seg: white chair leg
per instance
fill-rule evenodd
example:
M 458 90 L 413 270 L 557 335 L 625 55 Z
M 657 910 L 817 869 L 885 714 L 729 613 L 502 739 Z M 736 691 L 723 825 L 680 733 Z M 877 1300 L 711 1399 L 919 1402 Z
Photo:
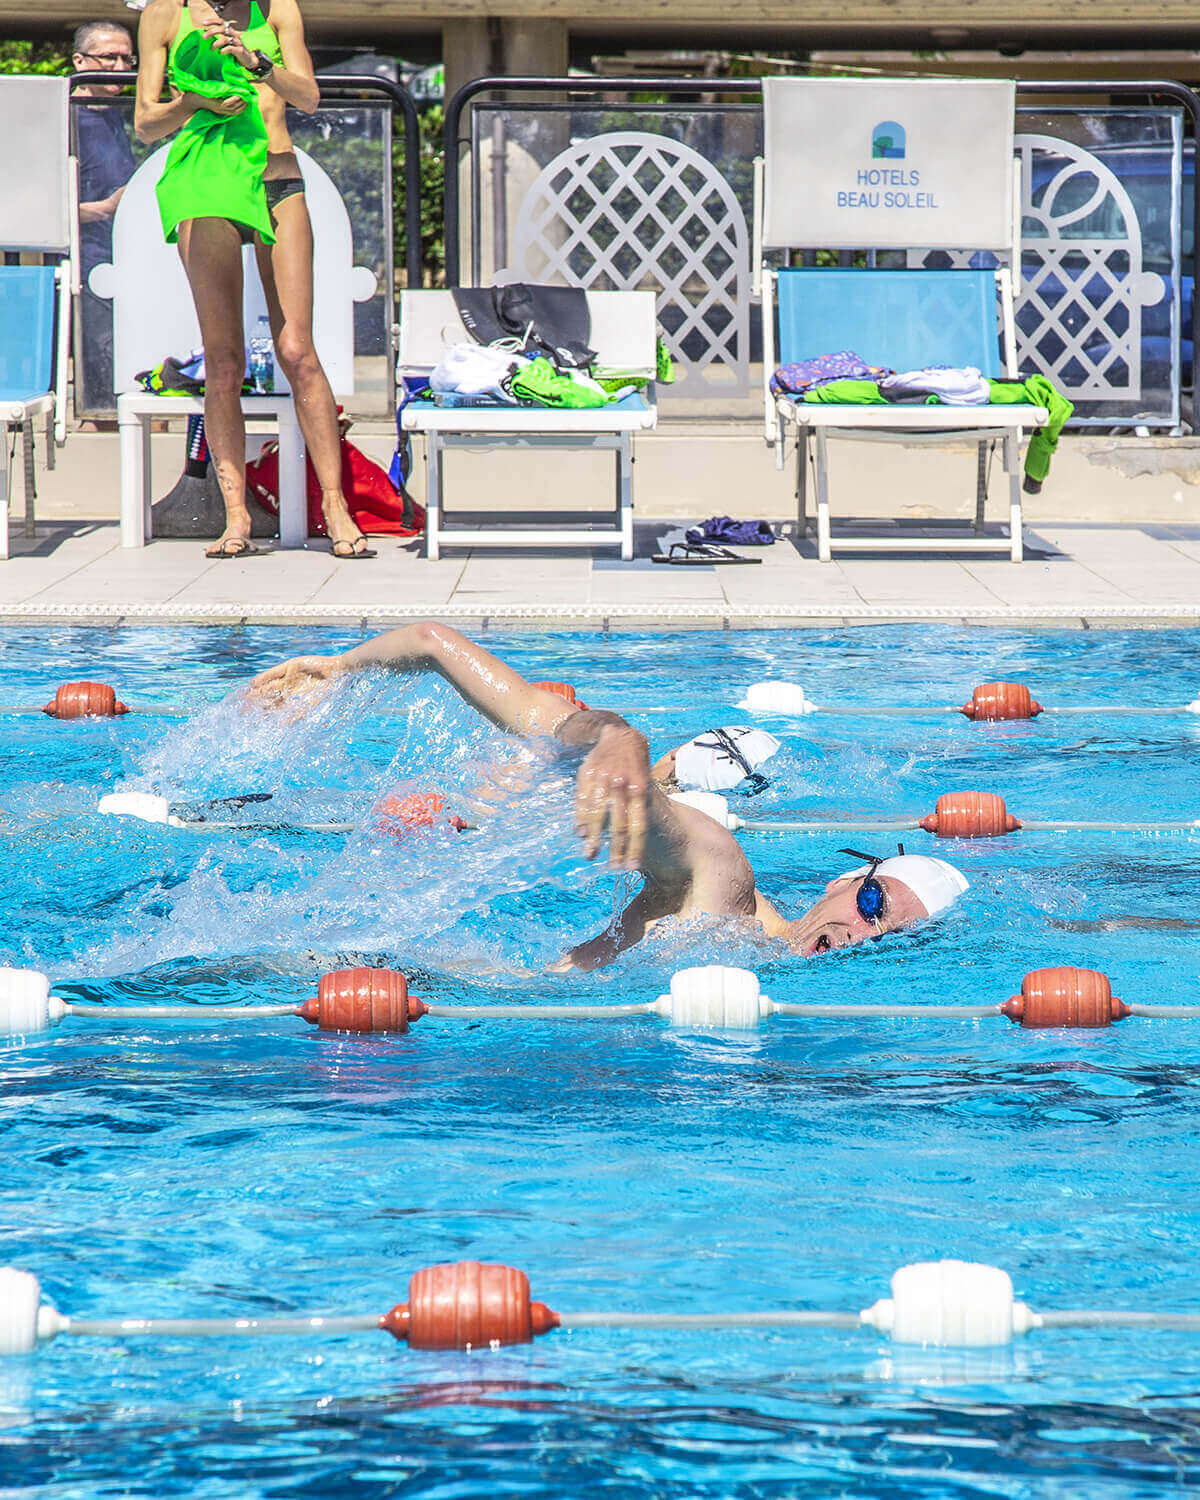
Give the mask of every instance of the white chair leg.
M 818 427 L 815 433 L 818 540 L 818 559 L 823 562 L 830 562 L 832 558 L 831 535 L 828 495 L 827 440 L 823 429 Z
M 440 557 L 439 534 L 442 493 L 442 467 L 439 435 L 435 432 L 429 432 L 426 436 L 427 488 L 426 503 L 426 556 L 433 561 Z
M 121 545 L 127 548 L 144 547 L 146 539 L 145 496 L 146 490 L 142 468 L 144 458 L 140 419 L 137 414 L 129 411 L 122 400 L 118 398 L 118 419 L 120 454 L 120 491 Z
M 280 410 L 278 420 L 279 442 L 279 498 L 280 542 L 281 548 L 302 548 L 308 539 L 305 446 L 296 415 L 294 404 L 289 403 Z
M 1019 437 L 1016 432 L 1009 432 L 1004 439 L 1006 464 L 1009 474 L 1010 500 L 1010 556 L 1013 563 L 1023 562 L 1023 528 Z
M 9 556 L 9 505 L 10 483 L 10 457 L 9 430 L 6 426 L 0 434 L 3 439 L 3 451 L 0 455 L 0 560 L 6 560 Z
M 143 533 L 145 541 L 153 538 L 153 530 L 152 505 L 153 501 L 152 460 L 152 433 L 153 421 L 149 414 L 143 414 L 140 425 L 141 463 L 143 514 Z
M 621 559 L 630 561 L 633 557 L 632 480 L 632 441 L 630 433 L 621 433 L 617 450 L 618 502 L 621 536 Z

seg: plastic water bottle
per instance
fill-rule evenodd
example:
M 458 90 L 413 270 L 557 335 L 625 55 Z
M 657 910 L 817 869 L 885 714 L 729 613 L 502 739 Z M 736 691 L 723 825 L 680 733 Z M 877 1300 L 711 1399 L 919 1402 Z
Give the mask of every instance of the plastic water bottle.
M 249 363 L 250 381 L 255 394 L 272 394 L 274 387 L 274 368 L 273 343 L 268 316 L 262 315 L 258 320 L 255 332 L 250 342 Z

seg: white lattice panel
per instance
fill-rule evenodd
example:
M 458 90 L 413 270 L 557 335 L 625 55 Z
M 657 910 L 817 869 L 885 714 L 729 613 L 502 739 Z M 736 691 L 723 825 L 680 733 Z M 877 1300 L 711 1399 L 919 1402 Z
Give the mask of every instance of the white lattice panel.
M 1022 286 L 1016 309 L 1018 359 L 1022 371 L 1043 373 L 1073 399 L 1095 401 L 1139 401 L 1142 397 L 1142 311 L 1166 295 L 1163 279 L 1143 269 L 1142 235 L 1134 206 L 1123 184 L 1101 159 L 1080 145 L 1042 134 L 1017 134 L 1014 144 L 1021 160 L 1022 202 Z M 979 265 L 977 252 L 911 251 L 908 264 Z M 1034 169 L 1038 153 L 1063 163 L 1048 180 Z M 1106 217 L 1112 229 L 1100 238 L 1094 230 Z
M 750 244 L 744 215 L 729 184 L 713 164 L 685 144 L 663 136 L 640 132 L 613 132 L 571 145 L 544 168 L 519 206 L 514 236 L 514 263 L 501 277 L 595 288 L 655 290 L 659 320 L 683 385 L 680 395 L 703 397 L 714 393 L 704 373 L 718 363 L 734 377 L 720 381 L 720 392 L 733 396 L 749 391 Z

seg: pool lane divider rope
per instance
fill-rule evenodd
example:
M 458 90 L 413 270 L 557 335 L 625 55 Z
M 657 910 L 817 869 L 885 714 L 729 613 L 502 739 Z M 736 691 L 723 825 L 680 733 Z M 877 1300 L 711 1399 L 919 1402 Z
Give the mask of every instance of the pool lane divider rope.
M 1200 714 L 1200 697 L 1185 705 L 1078 705 L 1042 706 L 1023 683 L 991 682 L 975 686 L 970 699 L 961 706 L 938 704 L 921 705 L 817 704 L 808 698 L 801 684 L 782 681 L 752 683 L 737 706 L 753 713 L 786 717 L 801 717 L 816 713 L 862 717 L 885 716 L 927 716 L 931 714 L 960 714 L 976 722 L 1032 719 L 1044 714 L 1169 716 L 1181 713 Z M 119 700 L 112 685 L 88 680 L 59 684 L 52 699 L 46 705 L 0 705 L 0 716 L 40 713 L 62 720 L 117 717 L 127 715 L 181 715 L 194 711 L 176 705 L 127 705 Z M 530 685 L 555 693 L 583 709 L 587 708 L 570 683 L 542 681 Z M 632 714 L 670 711 L 657 708 L 631 709 Z
M 750 970 L 712 964 L 675 972 L 669 992 L 650 1002 L 604 1005 L 534 1004 L 430 1004 L 409 992 L 406 976 L 398 970 L 364 967 L 334 971 L 321 976 L 317 995 L 300 1004 L 236 1005 L 175 1004 L 126 1006 L 68 1000 L 51 994 L 49 977 L 35 970 L 0 969 L 0 1037 L 26 1037 L 45 1032 L 68 1018 L 91 1021 L 104 1020 L 231 1022 L 296 1017 L 331 1033 L 404 1034 L 423 1017 L 452 1021 L 586 1021 L 658 1017 L 679 1028 L 742 1031 L 757 1029 L 765 1018 L 865 1020 L 876 1019 L 947 1021 L 1005 1018 L 1027 1029 L 1098 1029 L 1130 1017 L 1149 1019 L 1199 1019 L 1200 1005 L 1128 1004 L 1113 995 L 1109 978 L 1099 971 L 1065 966 L 1027 972 L 1018 993 L 1002 1003 L 954 1005 L 907 1003 L 853 1004 L 809 1004 L 774 1001 L 762 994 L 757 976 Z
M 273 794 L 258 792 L 213 799 L 200 803 L 172 803 L 161 795 L 142 792 L 109 793 L 99 799 L 96 811 L 105 816 L 132 817 L 145 822 L 198 832 L 350 834 L 372 826 L 376 832 L 400 838 L 419 828 L 445 823 L 459 833 L 474 827 L 458 815 L 445 815 L 446 799 L 440 792 L 428 791 L 381 798 L 364 821 L 326 820 L 304 822 L 258 817 L 254 811 L 273 801 Z
M 674 792 L 671 799 L 702 811 L 727 830 L 772 833 L 928 832 L 940 838 L 973 839 L 997 837 L 1019 831 L 1058 832 L 1180 833 L 1200 830 L 1200 818 L 1149 821 L 1123 820 L 1020 819 L 1009 813 L 1003 797 L 995 793 L 970 790 L 940 795 L 932 814 L 892 819 L 797 819 L 785 817 L 745 818 L 731 810 L 728 800 L 719 793 L 703 791 Z
M 1018 819 L 1008 812 L 1003 798 L 994 793 L 971 790 L 940 795 L 934 813 L 922 817 L 841 819 L 745 818 L 731 810 L 728 800 L 719 793 L 698 791 L 672 793 L 672 800 L 702 811 L 728 830 L 781 834 L 928 832 L 940 838 L 974 839 L 996 837 L 1019 831 L 1056 832 L 1089 831 L 1146 834 L 1188 833 L 1200 830 L 1200 819 L 1147 821 Z M 273 793 L 250 793 L 197 803 L 173 803 L 161 795 L 143 792 L 108 793 L 99 799 L 96 811 L 105 816 L 132 817 L 145 822 L 202 833 L 349 834 L 370 829 L 399 838 L 419 828 L 445 823 L 461 833 L 474 827 L 460 816 L 446 813 L 447 801 L 441 793 L 431 791 L 384 797 L 362 821 L 338 820 L 297 821 L 286 816 L 271 820 L 255 813 L 273 800 Z
M 528 1274 L 510 1266 L 472 1261 L 440 1264 L 418 1270 L 409 1280 L 407 1300 L 386 1312 L 225 1318 L 81 1318 L 65 1314 L 43 1299 L 37 1276 L 15 1267 L 0 1267 L 0 1356 L 29 1355 L 54 1338 L 73 1335 L 124 1339 L 144 1337 L 244 1337 L 264 1335 L 338 1335 L 382 1330 L 416 1350 L 480 1350 L 527 1343 L 554 1330 L 579 1331 L 594 1329 L 716 1330 L 776 1329 L 873 1330 L 897 1343 L 942 1348 L 995 1348 L 1038 1329 L 1086 1328 L 1200 1331 L 1200 1313 L 1092 1309 L 1035 1311 L 1015 1297 L 1010 1275 L 999 1267 L 948 1259 L 902 1266 L 891 1276 L 890 1295 L 859 1311 L 783 1308 L 758 1311 L 630 1312 L 617 1309 L 564 1313 L 532 1299 Z

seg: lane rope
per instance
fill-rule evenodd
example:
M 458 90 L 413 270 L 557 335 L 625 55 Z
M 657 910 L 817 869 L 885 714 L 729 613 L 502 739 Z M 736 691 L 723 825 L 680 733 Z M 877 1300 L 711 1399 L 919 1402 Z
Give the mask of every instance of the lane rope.
M 614 1308 L 563 1314 L 532 1298 L 527 1273 L 505 1265 L 463 1261 L 421 1268 L 409 1280 L 407 1300 L 382 1313 L 300 1314 L 280 1317 L 192 1318 L 80 1318 L 65 1314 L 43 1298 L 37 1276 L 16 1267 L 0 1267 L 0 1355 L 29 1355 L 58 1336 L 84 1336 L 126 1339 L 145 1337 L 244 1337 L 268 1335 L 339 1335 L 383 1330 L 417 1350 L 475 1350 L 527 1343 L 554 1330 L 624 1329 L 729 1330 L 765 1328 L 875 1331 L 896 1343 L 941 1348 L 996 1348 L 1037 1329 L 1116 1329 L 1200 1331 L 1200 1313 L 1098 1309 L 1036 1311 L 1015 1298 L 1011 1276 L 999 1267 L 953 1259 L 904 1265 L 891 1276 L 889 1295 L 858 1311 L 782 1308 L 757 1311 L 631 1312 Z
M 1028 972 L 1018 993 L 1005 1001 L 973 1005 L 948 1005 L 902 1002 L 839 1004 L 779 1003 L 762 994 L 754 972 L 730 966 L 706 965 L 676 971 L 669 990 L 652 1001 L 609 1005 L 531 1004 L 429 1004 L 410 992 L 406 976 L 397 970 L 367 966 L 329 972 L 320 978 L 317 995 L 298 1005 L 115 1005 L 67 1000 L 51 994 L 49 977 L 37 970 L 0 969 L 0 1037 L 29 1037 L 44 1033 L 69 1018 L 87 1021 L 105 1020 L 231 1022 L 296 1017 L 329 1032 L 405 1034 L 422 1017 L 451 1021 L 587 1021 L 657 1017 L 677 1028 L 749 1031 L 771 1016 L 796 1019 L 975 1021 L 1003 1017 L 1028 1029 L 1099 1029 L 1132 1017 L 1147 1019 L 1199 1019 L 1200 1005 L 1127 1003 L 1113 995 L 1109 978 L 1100 971 L 1063 965 Z
M 718 792 L 690 791 L 672 793 L 670 799 L 704 812 L 727 830 L 766 833 L 855 833 L 928 832 L 940 838 L 974 839 L 998 837 L 1020 831 L 1049 832 L 1107 832 L 1149 834 L 1171 834 L 1193 832 L 1200 828 L 1200 819 L 1142 820 L 1020 819 L 1008 812 L 1004 799 L 996 793 L 970 790 L 939 795 L 933 814 L 892 819 L 875 818 L 843 819 L 799 819 L 782 816 L 766 818 L 745 818 L 731 810 L 728 800 Z
M 749 712 L 784 717 L 802 717 L 817 713 L 858 717 L 960 714 L 976 722 L 1031 719 L 1047 714 L 1168 716 L 1183 713 L 1200 714 L 1200 697 L 1185 705 L 1041 705 L 1024 684 L 1000 681 L 976 685 L 969 700 L 961 706 L 941 704 L 910 705 L 818 704 L 808 697 L 802 685 L 779 679 L 751 683 L 736 706 Z M 88 681 L 61 683 L 47 705 L 0 705 L 0 715 L 41 714 L 64 720 L 140 715 L 185 715 L 195 710 L 178 706 L 148 704 L 129 706 L 117 699 L 116 691 L 110 684 Z M 588 705 L 578 698 L 573 684 L 540 680 L 530 685 L 554 693 L 586 710 Z M 677 712 L 657 706 L 629 709 L 634 714 Z
M 940 795 L 933 814 L 895 818 L 795 818 L 785 815 L 749 819 L 733 812 L 727 799 L 718 792 L 690 791 L 671 793 L 671 800 L 700 810 L 729 831 L 778 834 L 907 833 L 928 832 L 940 838 L 974 839 L 997 837 L 1016 832 L 1102 832 L 1146 835 L 1190 833 L 1200 829 L 1200 818 L 1155 820 L 1021 819 L 1009 813 L 1003 797 L 991 792 L 970 790 Z M 372 829 L 395 836 L 445 822 L 460 832 L 474 827 L 459 816 L 446 813 L 446 799 L 438 792 L 412 793 L 404 797 L 386 797 L 357 821 L 336 819 L 305 821 L 288 818 L 269 819 L 255 814 L 275 799 L 271 792 L 258 792 L 194 803 L 175 803 L 158 794 L 142 792 L 109 793 L 100 798 L 95 810 L 103 816 L 122 817 L 197 833 L 349 834 Z

